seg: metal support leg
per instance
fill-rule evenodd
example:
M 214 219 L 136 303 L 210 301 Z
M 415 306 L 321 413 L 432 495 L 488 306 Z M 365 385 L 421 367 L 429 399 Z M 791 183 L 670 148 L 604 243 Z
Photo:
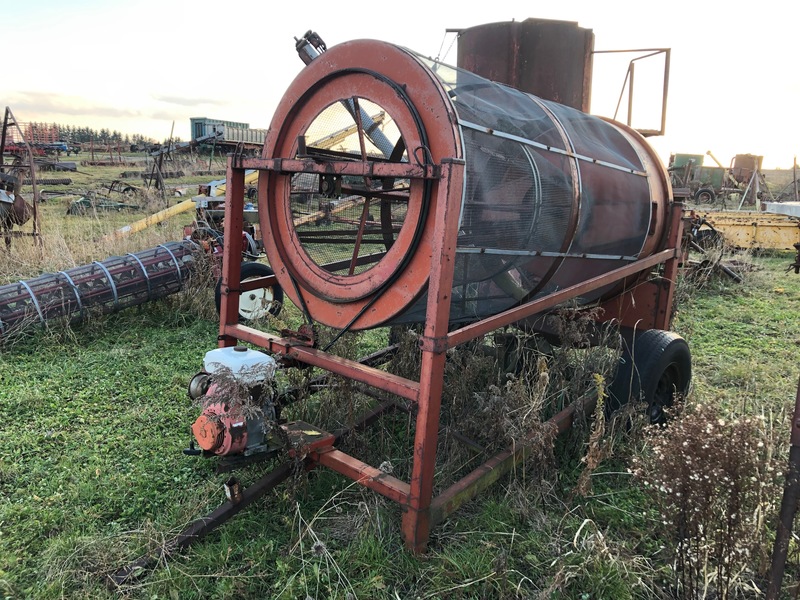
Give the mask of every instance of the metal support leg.
M 227 168 L 227 181 L 225 205 L 225 227 L 220 312 L 221 317 L 220 328 L 220 347 L 235 345 L 237 341 L 226 335 L 225 328 L 227 324 L 237 324 L 239 307 L 242 242 L 244 198 L 244 182 L 245 170 L 238 165 L 239 155 L 229 156 Z
M 449 161 L 444 163 L 435 204 L 437 228 L 432 241 L 433 264 L 428 293 L 425 331 L 421 340 L 422 360 L 414 448 L 414 456 L 408 505 L 402 519 L 402 536 L 408 549 L 415 552 L 423 552 L 427 545 L 431 524 L 430 511 L 432 496 L 445 361 L 446 343 L 456 251 L 458 215 L 463 177 L 463 161 Z
M 766 600 L 776 600 L 779 596 L 794 520 L 800 500 L 800 383 L 799 381 L 796 397 L 796 403 L 792 420 L 791 442 L 788 467 L 785 486 L 780 509 L 780 517 L 776 535 L 771 564 L 769 585 L 766 595 Z

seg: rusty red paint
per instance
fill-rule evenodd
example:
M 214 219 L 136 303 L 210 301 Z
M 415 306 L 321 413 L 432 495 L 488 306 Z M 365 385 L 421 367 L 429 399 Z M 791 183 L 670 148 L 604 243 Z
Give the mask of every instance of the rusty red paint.
M 419 391 L 418 383 L 357 362 L 330 354 L 314 348 L 294 345 L 292 341 L 239 324 L 229 324 L 220 329 L 226 340 L 239 340 L 251 343 L 266 349 L 272 353 L 284 355 L 307 364 L 323 368 L 333 373 L 341 375 L 416 402 Z
M 443 350 L 433 345 L 423 348 L 420 379 L 420 390 L 417 410 L 413 462 L 408 507 L 402 518 L 402 533 L 406 547 L 415 552 L 424 551 L 430 532 L 430 507 L 433 489 L 439 421 L 446 355 Z M 460 209 L 460 191 L 464 165 L 463 161 L 453 160 L 444 163 L 443 176 L 436 201 L 436 229 L 431 249 L 432 263 L 424 337 L 432 341 L 446 337 L 449 324 L 451 290 L 453 281 L 458 230 L 456 218 Z
M 245 174 L 244 169 L 233 167 L 233 156 L 228 161 L 225 209 L 225 220 L 226 234 L 224 238 L 224 247 L 221 290 L 220 317 L 220 347 L 228 347 L 236 345 L 236 340 L 225 335 L 225 329 L 228 324 L 238 323 L 239 315 L 240 281 L 241 269 L 243 218 L 245 190 L 244 178 Z
M 643 259 L 559 291 L 543 298 L 506 311 L 468 326 L 456 330 L 448 334 L 449 346 L 453 347 L 486 334 L 499 328 L 516 322 L 554 307 L 570 299 L 623 280 L 627 277 L 641 273 L 676 256 L 676 249 L 668 249 Z
M 331 448 L 327 450 L 320 450 L 312 459 L 320 464 L 348 477 L 361 485 L 373 490 L 390 499 L 403 505 L 407 503 L 409 496 L 409 485 L 387 473 L 365 463 L 343 452 Z
M 287 91 L 273 118 L 262 156 L 263 160 L 280 159 L 268 176 L 259 178 L 260 216 L 265 248 L 278 278 L 286 294 L 296 303 L 302 299 L 312 317 L 325 324 L 338 326 L 356 319 L 353 328 L 365 328 L 381 324 L 402 310 L 423 292 L 428 282 L 429 254 L 412 250 L 411 245 L 430 247 L 436 225 L 422 213 L 427 195 L 436 196 L 437 180 L 430 180 L 434 189 L 428 190 L 424 178 L 434 175 L 435 167 L 445 158 L 462 156 L 454 108 L 446 92 L 415 56 L 397 47 L 379 42 L 360 40 L 339 45 L 322 54 L 300 73 Z M 316 264 L 307 254 L 294 230 L 291 208 L 286 200 L 291 182 L 288 173 L 312 172 L 316 169 L 341 174 L 358 174 L 375 178 L 396 177 L 410 179 L 408 209 L 401 229 L 383 257 L 371 269 L 348 276 L 336 275 Z M 391 115 L 409 152 L 424 148 L 430 159 L 421 166 L 411 159 L 408 163 L 373 161 L 336 162 L 321 167 L 314 161 L 292 161 L 297 153 L 297 139 L 304 135 L 308 126 L 325 108 L 344 99 L 351 99 L 356 89 L 358 97 L 374 103 Z M 372 295 L 379 291 L 382 299 L 366 309 Z M 257 164 L 253 159 L 242 163 L 251 167 Z
M 580 27 L 574 22 L 539 19 L 527 19 L 520 22 L 504 22 L 484 24 L 459 31 L 458 52 L 458 66 L 491 80 L 501 82 L 532 94 L 587 112 L 590 108 L 592 61 L 594 38 L 592 30 Z
M 281 426 L 290 443 L 289 456 L 296 460 L 301 460 L 322 450 L 330 448 L 336 441 L 336 436 L 303 421 L 295 421 Z
M 439 168 L 435 165 L 418 165 L 407 163 L 359 162 L 326 162 L 322 163 L 314 160 L 306 160 L 283 158 L 243 158 L 241 162 L 243 169 L 264 170 L 273 171 L 277 174 L 284 175 L 291 175 L 299 172 L 323 174 L 344 175 L 378 178 L 391 177 L 396 178 L 435 179 L 439 178 Z

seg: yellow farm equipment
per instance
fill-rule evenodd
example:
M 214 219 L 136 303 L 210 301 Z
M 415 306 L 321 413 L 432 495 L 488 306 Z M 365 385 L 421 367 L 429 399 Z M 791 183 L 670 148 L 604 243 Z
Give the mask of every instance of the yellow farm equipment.
M 721 237 L 725 244 L 732 247 L 748 249 L 794 250 L 794 245 L 800 242 L 800 219 L 784 215 L 752 211 L 709 211 L 699 215 L 708 227 L 699 229 L 697 234 L 698 240 L 706 242 Z

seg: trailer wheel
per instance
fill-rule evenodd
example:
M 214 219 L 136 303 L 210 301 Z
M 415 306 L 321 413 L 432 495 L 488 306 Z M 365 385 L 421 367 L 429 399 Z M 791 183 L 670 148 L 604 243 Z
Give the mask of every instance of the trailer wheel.
M 681 336 L 673 332 L 653 329 L 636 336 L 632 349 L 623 353 L 617 373 L 609 388 L 609 408 L 613 410 L 630 401 L 644 401 L 647 405 L 647 413 L 651 423 L 663 423 L 666 419 L 664 409 L 671 407 L 676 395 L 685 396 L 689 390 L 691 379 L 691 354 L 687 343 Z
M 716 196 L 714 190 L 710 188 L 700 188 L 695 192 L 694 196 L 694 200 L 699 203 L 706 204 L 713 204 L 715 200 Z
M 239 307 L 239 321 L 243 323 L 260 319 L 270 315 L 276 316 L 281 312 L 284 296 L 282 288 L 276 283 L 274 285 L 245 292 L 240 296 Z M 254 262 L 243 262 L 241 266 L 240 283 L 251 279 L 273 275 L 274 273 L 270 267 L 262 263 Z M 215 289 L 215 301 L 218 314 L 221 308 L 221 290 L 222 280 L 220 276 Z

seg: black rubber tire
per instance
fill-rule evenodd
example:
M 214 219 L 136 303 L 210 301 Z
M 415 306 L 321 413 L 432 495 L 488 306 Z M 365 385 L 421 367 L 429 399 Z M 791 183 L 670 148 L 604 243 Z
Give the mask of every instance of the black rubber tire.
M 695 192 L 694 196 L 694 200 L 697 202 L 707 204 L 714 204 L 716 197 L 716 195 L 713 189 L 709 188 L 700 188 Z
M 704 250 L 709 250 L 722 244 L 723 238 L 719 231 L 711 229 L 699 229 L 695 235 L 695 242 Z
M 673 332 L 653 329 L 641 333 L 637 336 L 631 349 L 624 352 L 616 375 L 608 389 L 608 408 L 614 410 L 632 400 L 637 401 L 641 400 L 647 404 L 647 413 L 651 423 L 663 423 L 666 419 L 664 409 L 672 406 L 675 395 L 684 396 L 688 393 L 691 381 L 691 355 L 688 344 L 681 336 Z
M 241 266 L 240 281 L 241 282 L 251 278 L 270 276 L 274 274 L 273 270 L 266 264 L 255 262 L 243 262 Z M 269 288 L 272 293 L 272 303 L 267 312 L 276 317 L 281 311 L 284 299 L 284 294 L 282 289 L 277 283 Z M 220 277 L 215 288 L 215 302 L 218 315 L 221 308 L 221 292 L 222 278 Z M 248 313 L 242 311 L 240 306 L 239 318 L 239 322 L 244 323 L 249 322 L 251 319 Z

